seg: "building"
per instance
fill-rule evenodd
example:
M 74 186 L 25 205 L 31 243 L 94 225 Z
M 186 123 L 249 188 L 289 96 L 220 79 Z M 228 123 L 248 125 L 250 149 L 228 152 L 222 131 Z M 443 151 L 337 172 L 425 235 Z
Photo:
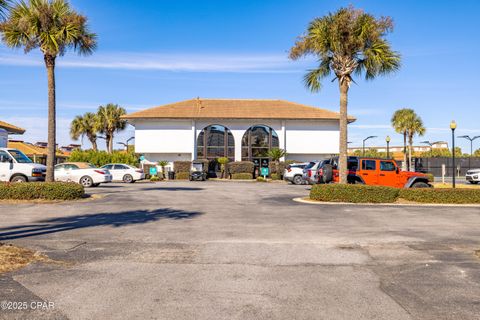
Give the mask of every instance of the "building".
M 325 158 L 339 152 L 339 113 L 327 110 L 282 100 L 230 99 L 203 99 L 197 98 L 152 108 L 132 113 L 123 117 L 135 128 L 135 152 L 144 155 L 148 161 L 168 160 L 166 161 L 205 159 L 213 160 L 219 157 L 227 157 L 232 161 L 250 160 L 255 161 L 267 158 L 268 149 L 277 147 L 287 151 L 287 160 L 306 161 Z M 350 122 L 356 120 L 350 117 Z
M 19 150 L 30 158 L 33 162 L 42 164 L 46 165 L 47 153 L 47 147 L 43 147 L 19 140 L 8 140 L 8 147 Z M 56 163 L 61 163 L 66 161 L 69 155 L 65 153 L 60 150 L 57 150 L 56 155 Z
M 26 131 L 23 129 L 18 127 L 2 121 L 0 121 L 0 147 L 6 147 L 8 143 L 9 135 L 20 135 L 24 133 Z

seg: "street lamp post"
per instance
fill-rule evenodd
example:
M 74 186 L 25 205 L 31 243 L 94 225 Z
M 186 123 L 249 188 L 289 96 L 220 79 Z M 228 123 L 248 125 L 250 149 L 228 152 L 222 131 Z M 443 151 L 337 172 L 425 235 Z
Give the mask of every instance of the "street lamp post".
M 477 136 L 471 137 L 468 135 L 463 135 L 465 136 L 460 136 L 457 138 L 463 138 L 469 140 L 470 142 L 471 151 L 469 161 L 469 169 L 471 169 L 471 158 L 473 155 L 473 141 L 479 138 L 480 138 L 480 136 Z
M 452 187 L 455 188 L 455 178 L 456 174 L 455 155 L 455 139 L 454 132 L 457 126 L 456 122 L 453 119 L 450 124 L 450 126 L 452 133 Z
M 363 147 L 362 151 L 363 149 L 362 154 L 364 158 L 365 155 L 365 142 L 370 139 L 372 138 L 376 138 L 378 136 L 369 136 L 364 139 L 363 140 Z
M 126 152 L 127 150 L 128 152 L 129 142 L 132 140 L 136 138 L 134 137 L 130 137 L 130 138 L 126 140 L 126 143 L 121 142 L 117 142 L 117 143 L 122 145 L 126 148 Z
M 389 156 L 389 144 L 391 140 L 390 136 L 387 135 L 386 140 L 385 138 L 387 145 L 387 159 L 391 158 Z

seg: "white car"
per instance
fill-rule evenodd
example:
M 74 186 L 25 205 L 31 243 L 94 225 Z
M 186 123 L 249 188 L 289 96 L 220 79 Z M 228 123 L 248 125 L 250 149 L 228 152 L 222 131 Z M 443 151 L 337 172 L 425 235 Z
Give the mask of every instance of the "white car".
M 20 182 L 43 181 L 45 180 L 46 170 L 46 166 L 32 162 L 27 156 L 17 149 L 7 148 L 0 148 L 0 181 Z
M 87 188 L 90 187 L 97 187 L 101 183 L 107 183 L 112 181 L 112 176 L 109 171 L 104 169 L 98 168 L 88 163 L 80 162 L 71 162 L 69 163 L 65 163 L 59 164 L 55 166 L 55 180 L 58 181 L 71 182 L 75 182 L 80 184 Z
M 142 180 L 146 177 L 143 170 L 126 164 L 108 164 L 100 167 L 109 171 L 112 175 L 112 181 L 122 181 L 126 183 L 134 183 L 135 181 Z
M 306 183 L 303 177 L 303 169 L 309 164 L 307 163 L 295 163 L 293 164 L 287 165 L 284 171 L 284 176 L 283 174 L 284 180 L 285 180 L 292 183 L 298 185 Z
M 471 169 L 466 172 L 466 180 L 472 184 L 478 184 L 480 181 L 480 169 Z

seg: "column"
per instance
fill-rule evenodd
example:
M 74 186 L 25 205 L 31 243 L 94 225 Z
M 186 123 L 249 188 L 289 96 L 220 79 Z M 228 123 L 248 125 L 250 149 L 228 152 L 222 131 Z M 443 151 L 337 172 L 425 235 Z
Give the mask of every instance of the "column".
M 196 130 L 196 121 L 194 120 L 192 120 L 192 126 L 193 144 L 193 149 L 191 155 L 191 159 L 192 161 L 197 159 L 197 147 Z

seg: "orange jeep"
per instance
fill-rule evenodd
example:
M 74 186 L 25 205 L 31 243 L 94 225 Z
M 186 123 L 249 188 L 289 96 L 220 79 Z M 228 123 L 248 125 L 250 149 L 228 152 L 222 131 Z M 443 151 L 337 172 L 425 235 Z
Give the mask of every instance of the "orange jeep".
M 399 168 L 394 160 L 377 158 L 352 157 L 348 157 L 348 183 L 357 184 L 388 186 L 398 188 L 426 188 L 431 187 L 427 175 L 415 172 L 403 171 Z M 319 168 L 317 173 L 318 183 L 334 183 L 339 181 L 339 173 L 337 168 L 338 164 L 338 156 L 325 162 L 321 168 Z

